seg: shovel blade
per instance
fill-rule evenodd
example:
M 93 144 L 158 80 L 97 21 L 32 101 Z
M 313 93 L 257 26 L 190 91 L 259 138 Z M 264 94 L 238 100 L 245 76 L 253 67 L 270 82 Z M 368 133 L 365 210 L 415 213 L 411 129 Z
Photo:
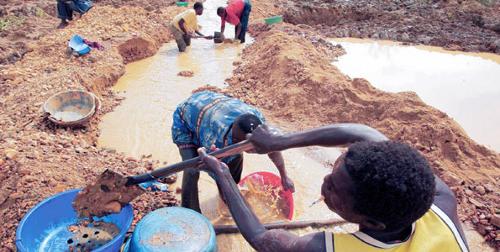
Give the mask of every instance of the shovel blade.
M 126 186 L 127 181 L 127 177 L 108 169 L 100 175 L 95 183 L 87 186 L 78 194 L 73 202 L 73 207 L 77 212 L 80 217 L 86 217 L 90 218 L 93 216 L 100 217 L 120 211 L 122 206 L 126 205 L 131 201 L 145 192 L 145 190 L 136 185 L 130 186 Z

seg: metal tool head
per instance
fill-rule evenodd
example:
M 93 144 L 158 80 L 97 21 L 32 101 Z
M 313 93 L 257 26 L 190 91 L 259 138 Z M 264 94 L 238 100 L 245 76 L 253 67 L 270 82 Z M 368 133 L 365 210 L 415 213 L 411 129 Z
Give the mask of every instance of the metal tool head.
M 145 190 L 136 185 L 126 186 L 128 178 L 111 170 L 108 169 L 100 175 L 95 183 L 87 186 L 78 194 L 73 202 L 73 207 L 77 212 L 80 217 L 93 217 L 91 216 L 101 217 L 108 214 L 120 211 L 121 207 L 128 203 L 145 192 Z

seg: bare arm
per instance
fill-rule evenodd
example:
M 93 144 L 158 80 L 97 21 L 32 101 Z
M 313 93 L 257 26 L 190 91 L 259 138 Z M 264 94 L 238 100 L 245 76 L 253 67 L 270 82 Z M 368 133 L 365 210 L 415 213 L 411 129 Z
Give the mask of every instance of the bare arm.
M 293 192 L 295 192 L 294 184 L 293 184 L 292 180 L 288 178 L 285 166 L 285 163 L 281 152 L 270 152 L 272 153 L 268 153 L 268 156 L 274 164 L 278 170 L 280 175 L 282 184 L 284 189 L 286 190 L 290 190 Z
M 224 34 L 225 28 L 225 20 L 222 20 L 221 23 L 221 34 Z
M 187 30 L 185 26 L 185 21 L 184 19 L 180 19 L 178 23 L 179 24 L 179 28 L 185 33 L 183 34 L 188 34 Z
M 368 126 L 361 124 L 334 124 L 301 132 L 286 134 L 282 134 L 270 128 L 266 125 L 262 125 L 252 132 L 251 136 L 249 138 L 258 153 L 267 153 L 275 151 L 279 151 L 291 148 L 294 148 L 310 146 L 322 146 L 327 147 L 342 146 L 360 141 L 385 141 L 389 139 L 378 131 Z
M 242 28 L 241 21 L 237 26 L 236 24 L 236 28 L 235 39 L 238 39 L 241 33 Z
M 239 191 L 226 165 L 215 158 L 207 155 L 203 149 L 199 149 L 199 154 L 205 164 L 205 168 L 215 174 L 217 184 L 223 195 L 230 211 L 243 237 L 249 242 L 252 247 L 258 251 L 324 251 L 324 238 L 323 233 L 317 233 L 300 237 L 283 230 L 266 230 L 252 210 L 248 206 L 248 204 Z

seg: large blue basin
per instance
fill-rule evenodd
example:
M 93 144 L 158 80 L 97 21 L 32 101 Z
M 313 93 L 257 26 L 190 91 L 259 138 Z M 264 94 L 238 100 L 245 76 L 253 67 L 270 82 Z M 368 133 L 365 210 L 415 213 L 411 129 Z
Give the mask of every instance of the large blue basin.
M 68 251 L 68 239 L 72 237 L 72 233 L 68 231 L 67 226 L 77 223 L 77 214 L 72 207 L 72 203 L 80 189 L 74 189 L 57 194 L 44 200 L 38 204 L 27 213 L 20 222 L 16 232 L 16 244 L 18 251 L 24 252 L 33 251 L 45 251 L 49 252 Z M 120 233 L 112 240 L 106 244 L 94 250 L 99 252 L 106 251 L 112 252 L 119 251 L 125 237 L 127 231 L 131 225 L 133 218 L 133 211 L 131 206 L 127 205 L 122 209 L 120 213 L 108 215 L 101 218 L 96 218 L 95 220 L 114 223 L 120 229 Z

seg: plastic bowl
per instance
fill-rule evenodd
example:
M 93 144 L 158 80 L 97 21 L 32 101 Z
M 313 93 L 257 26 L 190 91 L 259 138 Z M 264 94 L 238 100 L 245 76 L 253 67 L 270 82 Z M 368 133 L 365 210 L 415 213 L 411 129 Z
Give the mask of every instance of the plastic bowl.
M 93 94 L 89 92 L 78 90 L 73 90 L 69 91 L 64 91 L 53 95 L 46 101 L 43 107 L 44 111 L 49 115 L 47 119 L 59 125 L 67 126 L 80 125 L 88 121 L 95 113 L 99 104 L 98 98 Z
M 283 17 L 281 16 L 272 16 L 274 17 L 265 18 L 265 23 L 269 25 L 272 24 L 279 23 L 283 22 Z
M 182 7 L 187 7 L 189 3 L 187 2 L 183 2 L 180 1 L 176 2 L 176 5 Z
M 287 205 L 288 209 L 284 209 L 288 212 L 285 212 L 288 219 L 292 220 L 294 216 L 294 204 L 293 193 L 290 191 L 284 191 L 281 182 L 281 178 L 277 175 L 273 173 L 269 172 L 256 172 L 250 174 L 246 176 L 239 182 L 239 186 L 244 187 L 248 181 L 252 181 L 260 183 L 260 184 L 269 185 L 273 187 L 280 188 L 279 196 L 284 199 Z
M 38 204 L 27 213 L 20 222 L 16 232 L 16 242 L 17 250 L 22 252 L 35 251 L 48 251 L 46 252 L 68 251 L 67 240 L 72 237 L 72 233 L 67 230 L 67 226 L 77 223 L 77 215 L 72 206 L 73 201 L 80 189 L 74 189 L 57 194 L 44 200 Z M 119 251 L 125 237 L 127 231 L 132 224 L 133 216 L 133 211 L 131 206 L 127 205 L 117 214 L 111 214 L 95 220 L 114 223 L 120 229 L 120 233 L 113 239 L 106 244 L 93 250 L 94 252 L 111 251 Z
M 210 221 L 205 217 L 199 213 L 190 209 L 179 207 L 164 207 L 156 210 L 146 215 L 137 225 L 131 238 L 124 247 L 124 252 L 160 252 L 164 251 L 177 252 L 189 251 L 210 252 L 217 251 L 216 235 L 213 227 Z

